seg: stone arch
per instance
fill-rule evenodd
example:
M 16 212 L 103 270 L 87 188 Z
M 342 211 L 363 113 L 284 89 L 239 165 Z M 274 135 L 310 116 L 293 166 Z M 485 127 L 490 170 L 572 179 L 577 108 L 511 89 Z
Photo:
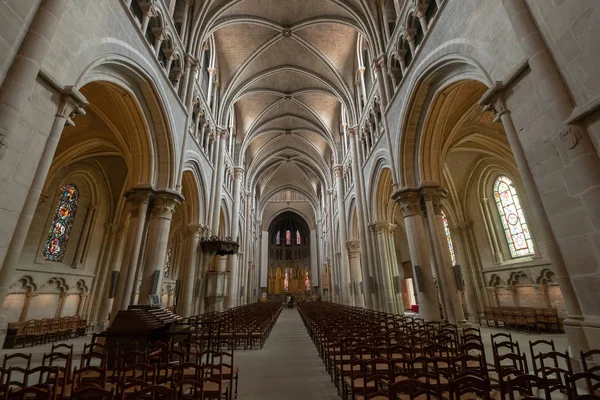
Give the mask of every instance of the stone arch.
M 425 125 L 436 120 L 431 116 L 432 106 L 435 107 L 436 100 L 443 99 L 442 92 L 455 88 L 462 82 L 472 82 L 480 90 L 487 86 L 489 82 L 483 70 L 475 63 L 462 58 L 454 57 L 450 58 L 442 58 L 430 66 L 417 78 L 411 91 L 412 95 L 408 101 L 406 112 L 401 122 L 401 130 L 402 134 L 398 143 L 399 164 L 398 169 L 400 187 L 416 186 L 430 178 L 424 170 L 425 166 L 436 171 L 435 177 L 439 180 L 441 173 L 438 162 L 431 165 L 436 144 L 432 138 L 449 134 L 433 132 L 434 124 Z M 438 151 L 443 150 L 438 147 Z
M 157 73 L 151 68 L 146 69 L 140 64 L 134 63 L 115 54 L 109 54 L 90 61 L 74 85 L 90 100 L 90 108 L 94 110 L 96 98 L 92 92 L 98 91 L 109 93 L 114 100 L 114 111 L 105 113 L 112 115 L 122 115 L 123 121 L 128 126 L 125 137 L 119 140 L 129 139 L 131 159 L 127 160 L 132 176 L 132 184 L 150 185 L 154 187 L 171 189 L 175 187 L 177 171 L 176 165 L 177 155 L 177 146 L 173 131 L 174 122 L 168 104 L 166 93 L 152 76 Z M 125 114 L 117 110 L 129 110 Z

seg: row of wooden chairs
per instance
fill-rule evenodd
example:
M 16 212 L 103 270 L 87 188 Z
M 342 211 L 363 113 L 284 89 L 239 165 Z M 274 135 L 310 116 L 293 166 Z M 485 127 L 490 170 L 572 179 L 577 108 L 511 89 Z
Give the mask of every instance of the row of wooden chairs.
M 526 330 L 528 333 L 533 330 L 539 333 L 543 331 L 550 332 L 563 332 L 562 322 L 556 309 L 546 308 L 512 307 L 486 307 L 484 312 L 480 316 L 479 320 L 480 324 L 484 323 L 490 327 L 513 329 L 518 330 Z
M 69 316 L 71 317 L 50 318 L 9 323 L 7 337 L 4 346 L 6 348 L 24 347 L 28 345 L 32 346 L 66 340 L 76 337 L 87 335 L 89 331 L 92 327 L 87 323 L 87 319 L 77 316 Z
M 256 303 L 228 309 L 222 312 L 213 312 L 186 318 L 182 324 L 192 327 L 192 341 L 203 342 L 205 348 L 212 348 L 214 343 L 224 340 L 233 342 L 236 347 L 250 348 L 263 347 L 282 309 L 281 304 L 273 303 Z
M 594 394 L 600 387 L 600 376 L 593 362 L 584 365 L 584 371 L 576 375 L 570 366 L 569 354 L 557 352 L 553 342 L 543 340 L 529 343 L 530 351 L 534 372 L 529 373 L 527 358 L 509 332 L 491 335 L 493 360 L 488 364 L 479 328 L 460 329 L 453 325 L 438 323 L 429 323 L 422 320 L 383 314 L 379 312 L 329 303 L 314 302 L 299 305 L 299 311 L 333 381 L 344 399 L 373 398 L 384 399 L 409 398 L 427 389 L 427 397 L 444 398 L 458 398 L 474 388 L 485 394 L 484 398 L 500 395 L 503 399 L 514 398 L 514 391 L 530 396 L 538 395 L 544 398 L 557 394 L 567 394 L 573 399 Z M 584 360 L 593 361 L 600 351 L 593 351 L 581 355 Z
M 167 352 L 157 353 L 150 348 L 146 351 L 130 350 L 120 351 L 117 361 L 117 367 L 111 370 L 107 369 L 107 357 L 102 344 L 92 343 L 84 347 L 79 367 L 72 370 L 72 346 L 62 344 L 53 346 L 52 352 L 43 357 L 42 365 L 31 368 L 31 355 L 21 354 L 5 355 L 0 374 L 0 386 L 3 397 L 16 399 L 23 393 L 32 394 L 25 390 L 32 387 L 39 388 L 52 388 L 52 400 L 72 399 L 79 390 L 90 386 L 111 392 L 115 396 L 122 399 L 129 398 L 131 394 L 148 386 L 161 385 L 171 389 L 177 388 L 183 396 L 187 392 L 180 387 L 192 384 L 200 399 L 233 399 L 235 381 L 235 395 L 237 396 L 238 371 L 234 364 L 233 352 L 206 350 L 198 353 L 188 354 L 182 350 L 172 349 Z

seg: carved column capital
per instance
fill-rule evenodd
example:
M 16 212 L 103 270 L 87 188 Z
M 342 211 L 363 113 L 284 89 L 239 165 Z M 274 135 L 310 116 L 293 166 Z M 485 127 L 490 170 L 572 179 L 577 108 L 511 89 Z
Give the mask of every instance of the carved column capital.
M 357 126 L 355 126 L 348 129 L 348 136 L 351 138 L 353 138 L 359 135 L 359 130 Z
M 355 257 L 360 255 L 360 241 L 356 240 L 352 240 L 354 241 L 347 241 L 346 244 L 349 254 L 351 257 Z
M 342 178 L 343 176 L 343 166 L 338 164 L 336 165 L 334 165 L 333 170 L 334 176 L 337 178 Z
M 183 199 L 179 193 L 167 192 L 159 192 L 153 199 L 152 218 L 163 218 L 170 219 L 175 211 L 176 207 L 180 204 Z
M 379 234 L 383 234 L 388 232 L 389 230 L 389 223 L 386 221 L 377 221 L 371 224 L 370 223 L 370 227 L 374 233 Z
M 203 227 L 201 224 L 189 224 L 187 228 L 188 233 L 192 236 L 195 236 L 200 237 Z
M 399 204 L 401 210 L 403 214 L 404 218 L 406 218 L 413 215 L 417 215 L 421 214 L 421 197 L 417 190 L 413 188 L 402 188 L 404 189 L 399 189 L 392 193 L 392 199 Z
M 437 216 L 442 214 L 442 201 L 446 198 L 447 192 L 446 190 L 440 187 L 427 187 L 420 190 L 422 197 L 425 202 L 430 201 L 432 202 L 434 208 L 434 212 Z
M 245 171 L 243 167 L 237 166 L 233 168 L 235 169 L 234 170 L 233 175 L 236 180 L 242 179 L 244 172 Z
M 217 128 L 217 133 L 222 140 L 227 140 L 229 136 L 229 133 L 227 129 L 221 128 Z
M 208 69 L 207 67 L 207 70 L 210 76 L 214 76 L 215 75 L 217 70 L 213 67 L 209 67 Z

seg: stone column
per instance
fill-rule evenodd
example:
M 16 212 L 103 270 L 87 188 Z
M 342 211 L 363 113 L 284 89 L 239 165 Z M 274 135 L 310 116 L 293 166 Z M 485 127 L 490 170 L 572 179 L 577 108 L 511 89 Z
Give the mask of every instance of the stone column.
M 398 275 L 398 293 L 394 293 L 394 297 L 397 311 L 400 315 L 404 314 L 405 307 L 404 307 L 402 295 L 403 290 L 402 287 L 402 279 L 404 279 L 404 272 L 398 262 L 396 253 L 395 234 L 397 228 L 397 224 L 389 224 L 388 234 L 387 239 L 389 244 L 388 247 L 391 269 L 390 272 L 393 280 Z M 393 283 L 392 281 L 392 289 L 393 287 Z
M 105 225 L 102 249 L 102 255 L 95 269 L 96 277 L 93 283 L 90 295 L 92 301 L 89 305 L 90 310 L 89 315 L 89 322 L 93 323 L 98 326 L 98 319 L 106 296 L 107 298 L 106 290 L 107 280 L 111 273 L 110 262 L 111 258 L 112 258 L 119 225 L 115 223 L 106 223 Z
M 356 208 L 359 233 L 359 237 L 361 252 L 361 262 L 363 270 L 363 286 L 365 298 L 365 307 L 373 309 L 376 302 L 376 293 L 373 299 L 370 285 L 370 279 L 371 275 L 369 270 L 371 265 L 369 254 L 368 234 L 365 217 L 366 213 L 365 204 L 363 200 L 364 192 L 361 180 L 362 169 L 359 166 L 357 137 L 358 131 L 355 127 L 347 131 L 350 139 L 352 165 L 354 185 L 356 197 Z
M 423 189 L 422 194 L 427 212 L 427 217 L 429 224 L 429 231 L 438 268 L 438 277 L 444 298 L 446 317 L 451 324 L 462 324 L 466 323 L 455 279 L 454 277 L 452 261 L 446 238 L 442 214 L 442 200 L 445 196 L 445 190 L 439 189 Z
M 226 144 L 228 133 L 226 129 L 219 129 L 218 136 L 219 136 L 218 149 L 218 154 L 216 166 L 216 178 L 214 190 L 215 190 L 213 199 L 212 218 L 211 227 L 212 231 L 212 235 L 218 235 L 219 231 L 220 215 L 220 207 L 225 168 L 225 163 L 224 159 Z
M 193 224 L 188 226 L 188 249 L 189 253 L 187 258 L 187 262 L 181 281 L 181 286 L 180 299 L 178 299 L 179 314 L 184 317 L 188 317 L 193 315 L 193 298 L 194 286 L 197 280 L 196 271 L 198 256 L 200 239 L 200 235 L 202 227 L 198 224 Z
M 0 271 L 0 299 L 5 299 L 8 293 L 8 287 L 13 281 L 13 276 L 18 264 L 29 229 L 39 201 L 40 195 L 47 177 L 57 146 L 65 124 L 73 124 L 70 117 L 74 112 L 84 114 L 83 108 L 88 103 L 76 89 L 66 89 L 61 101 L 42 154 L 19 216 L 8 247 L 5 258 L 3 258 L 0 250 L 0 263 L 4 262 Z M 6 81 L 0 94 L 0 169 L 9 170 L 15 166 L 3 166 L 1 135 L 3 131 L 3 125 L 7 130 L 3 132 L 12 132 L 13 127 L 12 116 L 8 114 L 6 108 L 10 103 L 9 99 L 4 98 L 4 104 L 2 104 L 3 98 L 2 94 L 7 84 L 11 89 L 21 90 Z M 4 188 L 4 182 L 0 180 L 0 190 Z M 56 1 L 45 1 L 44 3 L 56 3 Z M 27 67 L 27 63 L 23 61 L 23 68 Z M 48 11 L 39 11 L 43 14 Z M 3 334 L 0 327 L 0 336 Z M 9 223 L 3 218 L 4 223 Z M 4 215 L 1 209 L 0 215 Z
M 80 293 L 79 296 L 79 300 L 77 309 L 76 314 L 77 316 L 82 317 L 84 316 L 85 308 L 86 303 L 89 297 L 89 293 Z
M 61 292 L 59 295 L 59 300 L 57 306 L 56 312 L 55 314 L 55 318 L 59 318 L 62 317 L 64 306 L 66 299 L 67 296 L 68 298 L 68 293 L 64 292 Z
M 577 126 L 569 122 L 573 107 L 572 97 L 528 7 L 525 0 L 501 0 L 524 55 L 528 60 L 531 77 L 531 86 L 536 88 L 536 93 L 543 94 L 543 99 L 535 103 L 539 124 L 531 124 L 524 129 L 529 136 L 536 134 L 538 149 L 531 150 L 530 160 L 553 157 L 548 163 L 554 168 L 548 170 L 532 165 L 539 173 L 537 186 L 521 144 L 522 134 L 514 125 L 513 119 L 505 112 L 499 113 L 535 213 L 551 261 L 564 298 L 568 314 L 564 324 L 574 354 L 600 346 L 598 331 L 600 311 L 596 297 L 583 295 L 578 297 L 576 293 L 590 293 L 596 290 L 590 280 L 590 274 L 598 270 L 600 259 L 596 249 L 598 241 L 593 242 L 592 237 L 598 237 L 600 229 L 597 224 L 589 223 L 590 216 L 598 214 L 600 199 L 600 159 L 587 131 L 581 126 Z M 540 195 L 540 186 L 547 180 L 564 182 L 566 188 L 557 191 L 560 197 L 571 201 L 570 212 L 555 216 L 551 225 Z M 490 96 L 501 87 L 491 88 L 482 99 L 482 104 L 489 104 Z M 553 189 L 545 196 L 547 203 L 552 201 L 551 197 L 556 197 Z M 535 132 L 531 132 L 531 126 L 535 126 Z M 584 268 L 580 260 L 586 260 Z
M 171 224 L 172 216 L 176 208 L 180 203 L 182 199 L 180 193 L 168 192 L 165 191 L 157 194 L 153 200 L 153 205 L 149 225 L 146 259 L 143 271 L 138 303 L 143 305 L 150 304 L 150 295 L 160 294 L 161 286 L 164 275 L 164 270 L 168 244 L 168 238 Z
M 78 269 L 83 268 L 84 251 L 87 249 L 87 244 L 89 240 L 90 231 L 93 224 L 93 218 L 95 213 L 96 207 L 95 205 L 90 205 L 88 208 L 80 238 L 77 244 L 76 253 L 73 260 L 72 267 Z
M 33 291 L 29 290 L 26 294 L 25 292 L 25 298 L 23 306 L 20 314 L 19 321 L 25 321 L 27 316 L 28 311 L 31 303 L 31 300 L 34 296 L 35 295 Z
M 99 323 L 103 325 L 108 323 L 109 317 L 115 298 L 110 296 L 110 283 L 113 272 L 120 272 L 121 266 L 121 261 L 123 257 L 123 252 L 127 235 L 127 224 L 126 226 L 127 219 L 131 210 L 131 204 L 129 201 L 125 206 L 117 230 L 113 244 L 112 256 L 109 262 L 112 267 L 108 275 L 108 279 L 105 284 L 104 294 L 102 302 L 101 309 L 98 319 Z
M 42 0 L 38 10 L 32 21 L 28 31 L 5 77 L 0 90 L 0 160 L 4 159 L 7 149 L 14 134 L 30 95 L 35 86 L 40 67 L 51 47 L 51 42 L 58 30 L 59 22 L 63 16 L 68 4 L 68 0 Z M 4 163 L 0 163 L 0 168 L 4 168 Z
M 382 55 L 374 61 L 374 68 L 376 75 L 378 83 L 378 90 L 380 95 L 382 107 L 385 108 L 387 105 L 391 96 L 387 78 L 386 79 L 387 74 L 385 70 L 385 57 Z
M 144 191 L 132 192 L 127 195 L 128 200 L 131 204 L 131 216 L 123 258 L 121 264 L 117 289 L 117 294 L 113 302 L 113 308 L 112 316 L 115 317 L 117 310 L 126 310 L 131 303 L 131 297 L 135 287 L 136 281 L 136 275 L 143 236 L 149 202 L 152 195 L 151 191 L 146 190 Z
M 210 66 L 207 70 L 209 74 L 209 82 L 207 91 L 206 95 L 207 97 L 206 102 L 209 109 L 211 108 L 211 103 L 213 95 L 213 89 L 216 73 L 216 68 Z
M 242 167 L 235 167 L 234 171 L 233 200 L 231 236 L 234 241 L 239 241 L 239 220 L 241 197 L 241 187 L 244 170 Z M 234 307 L 238 305 L 238 299 L 240 291 L 239 283 L 238 256 L 236 253 L 229 256 L 229 271 L 228 294 L 226 307 L 229 308 Z
M 406 231 L 413 270 L 413 275 L 415 282 L 416 295 L 419 306 L 419 312 L 420 316 L 429 321 L 440 321 L 437 297 L 430 260 L 432 258 L 426 231 L 425 223 L 421 209 L 421 199 L 419 193 L 413 188 L 405 188 L 394 191 L 392 198 L 399 204 L 404 217 Z
M 340 247 L 341 256 L 340 275 L 340 284 L 341 300 L 342 304 L 351 305 L 353 302 L 350 291 L 350 269 L 348 253 L 345 244 L 347 240 L 347 234 L 346 219 L 344 199 L 343 172 L 343 167 L 340 165 L 335 165 L 333 171 L 335 176 L 337 195 L 339 231 L 339 239 L 342 244 Z
M 389 232 L 389 223 L 385 221 L 378 221 L 373 224 L 373 230 L 376 236 L 377 248 L 379 253 L 381 285 L 382 285 L 380 298 L 381 298 L 384 311 L 390 313 L 397 313 L 395 298 L 390 274 L 393 267 L 390 262 L 387 241 L 387 236 Z
M 365 281 L 361 267 L 361 249 L 359 241 L 353 240 L 355 241 L 348 241 L 347 244 L 348 251 L 351 270 L 354 299 L 354 306 L 359 307 L 365 307 L 365 296 L 363 295 L 363 291 L 360 284 Z

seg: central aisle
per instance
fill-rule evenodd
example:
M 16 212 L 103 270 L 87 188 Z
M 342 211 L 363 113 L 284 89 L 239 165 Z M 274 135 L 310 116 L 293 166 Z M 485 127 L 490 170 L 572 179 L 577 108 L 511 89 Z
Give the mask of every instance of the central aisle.
M 262 350 L 239 351 L 235 353 L 235 363 L 239 368 L 239 391 L 238 400 L 339 400 L 336 389 L 325 369 L 316 349 L 308 334 L 296 309 L 291 310 L 284 308 L 276 323 L 271 334 Z

